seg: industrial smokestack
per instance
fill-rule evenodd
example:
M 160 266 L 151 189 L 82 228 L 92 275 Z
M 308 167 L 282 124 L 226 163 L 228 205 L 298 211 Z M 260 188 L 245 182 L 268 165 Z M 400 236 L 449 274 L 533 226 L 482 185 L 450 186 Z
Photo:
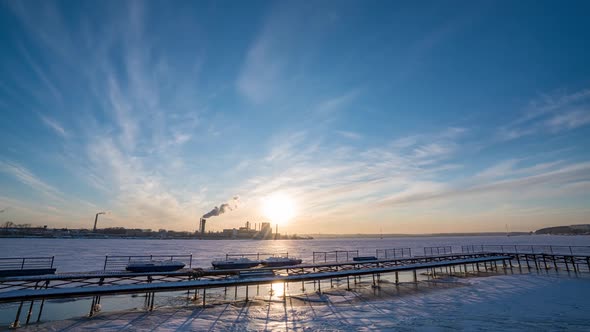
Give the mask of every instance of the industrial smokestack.
M 98 217 L 100 215 L 106 214 L 106 212 L 98 212 L 97 214 L 96 212 L 95 218 L 93 230 L 93 232 L 96 232 Z
M 239 204 L 239 196 L 234 196 L 230 202 L 221 204 L 218 208 L 216 205 L 212 210 L 205 214 L 200 218 L 199 230 L 202 236 L 205 232 L 206 219 L 216 216 L 218 216 L 226 212 L 231 211 L 237 208 Z
M 206 219 L 205 218 L 201 218 L 200 220 L 199 231 L 201 234 L 202 236 L 205 232 Z

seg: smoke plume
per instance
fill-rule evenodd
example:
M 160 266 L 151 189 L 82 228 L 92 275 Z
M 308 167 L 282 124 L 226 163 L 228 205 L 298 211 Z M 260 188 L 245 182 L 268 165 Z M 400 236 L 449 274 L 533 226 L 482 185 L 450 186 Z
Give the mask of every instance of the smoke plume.
M 234 196 L 230 202 L 229 203 L 225 203 L 221 204 L 218 208 L 217 206 L 209 212 L 203 215 L 202 218 L 206 219 L 211 217 L 218 216 L 226 212 L 231 211 L 237 208 L 239 204 L 239 196 Z

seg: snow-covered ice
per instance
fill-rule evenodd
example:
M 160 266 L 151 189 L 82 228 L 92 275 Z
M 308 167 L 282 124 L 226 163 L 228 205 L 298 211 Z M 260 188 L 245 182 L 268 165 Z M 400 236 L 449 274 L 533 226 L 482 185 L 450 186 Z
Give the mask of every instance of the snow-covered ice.
M 298 294 L 287 297 L 286 303 L 258 296 L 254 301 L 215 304 L 203 308 L 199 306 L 161 307 L 152 312 L 138 310 L 100 313 L 92 318 L 83 317 L 45 323 L 26 327 L 21 331 L 142 331 L 147 330 L 170 331 L 316 331 L 359 331 L 392 330 L 410 331 L 419 330 L 432 331 L 478 330 L 505 331 L 554 331 L 559 330 L 590 331 L 590 278 L 587 274 L 577 275 L 564 273 L 536 273 L 530 273 L 461 278 L 451 277 L 417 283 L 404 283 L 397 286 L 393 283 L 384 281 L 379 288 L 372 288 L 369 283 L 349 292 L 341 288 L 325 289 L 324 293 Z

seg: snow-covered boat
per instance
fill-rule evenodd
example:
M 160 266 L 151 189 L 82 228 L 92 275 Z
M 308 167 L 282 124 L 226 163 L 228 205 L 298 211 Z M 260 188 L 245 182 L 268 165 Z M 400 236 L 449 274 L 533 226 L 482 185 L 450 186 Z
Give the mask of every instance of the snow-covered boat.
M 126 270 L 132 272 L 169 272 L 178 270 L 184 268 L 185 264 L 179 261 L 167 260 L 163 261 L 139 261 L 131 262 L 126 266 Z
M 244 257 L 235 259 L 227 260 L 212 261 L 212 266 L 216 269 L 240 269 L 251 268 L 257 266 L 261 263 L 259 260 L 251 260 Z
M 297 265 L 302 263 L 302 259 L 300 259 L 293 257 L 270 257 L 265 260 L 261 261 L 263 265 L 269 267 L 277 267 L 286 266 Z

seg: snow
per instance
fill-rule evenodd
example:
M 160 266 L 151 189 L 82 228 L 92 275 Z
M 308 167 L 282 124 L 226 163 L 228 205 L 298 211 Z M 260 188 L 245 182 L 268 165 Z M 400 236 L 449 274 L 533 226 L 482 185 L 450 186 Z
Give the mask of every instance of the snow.
M 297 295 L 288 296 L 285 304 L 272 296 L 261 295 L 248 303 L 241 301 L 206 306 L 160 307 L 152 312 L 141 310 L 114 312 L 103 312 L 92 318 L 75 318 L 26 327 L 20 331 L 139 331 L 148 329 L 162 331 L 221 330 L 235 331 L 266 330 L 278 331 L 289 330 L 302 331 L 315 330 L 330 331 L 351 330 L 355 331 L 396 330 L 454 331 L 459 329 L 516 331 L 531 330 L 590 330 L 590 301 L 586 301 L 590 294 L 590 279 L 587 274 L 548 273 L 512 274 L 462 278 L 450 277 L 416 283 L 404 283 L 398 286 L 384 279 L 379 288 L 370 287 L 369 282 L 360 285 L 353 291 L 346 291 L 342 288 L 326 289 L 323 293 L 297 294 L 296 284 L 286 291 Z

